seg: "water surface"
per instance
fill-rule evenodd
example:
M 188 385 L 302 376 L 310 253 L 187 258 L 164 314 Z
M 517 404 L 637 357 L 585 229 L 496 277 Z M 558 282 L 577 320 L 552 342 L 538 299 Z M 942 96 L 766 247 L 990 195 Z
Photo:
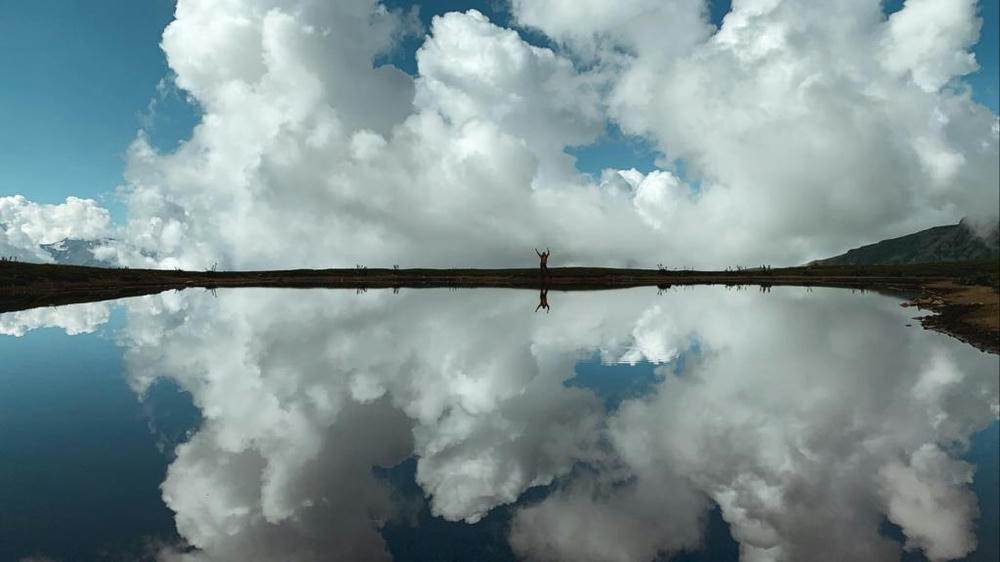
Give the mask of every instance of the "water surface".
M 997 559 L 997 358 L 943 335 L 922 330 L 894 298 L 834 289 L 775 288 L 769 293 L 708 287 L 547 294 L 550 309 L 537 309 L 538 293 L 507 290 L 424 290 L 384 291 L 272 290 L 190 291 L 0 315 L 0 523 L 0 559 L 184 558 L 233 560 L 310 559 L 822 560 Z

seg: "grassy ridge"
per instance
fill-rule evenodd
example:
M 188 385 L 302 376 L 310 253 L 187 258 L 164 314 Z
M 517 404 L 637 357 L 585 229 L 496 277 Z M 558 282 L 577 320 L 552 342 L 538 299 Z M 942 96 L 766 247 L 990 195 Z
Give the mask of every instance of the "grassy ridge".
M 537 269 L 313 269 L 227 272 L 201 272 L 146 269 L 104 268 L 0 261 L 0 312 L 45 305 L 97 300 L 194 287 L 216 288 L 231 287 L 423 288 L 436 287 L 468 287 L 551 288 L 561 290 L 582 290 L 657 285 L 717 284 L 736 285 L 742 284 L 824 286 L 903 290 L 920 286 L 930 280 L 950 280 L 960 284 L 998 287 L 1000 260 L 973 261 L 925 264 L 864 266 L 851 265 L 790 267 L 766 270 L 718 271 L 628 269 L 579 267 L 552 268 L 544 279 Z
M 201 272 L 176 270 L 109 268 L 2 261 L 0 265 L 0 291 L 37 290 L 48 288 L 91 285 L 118 286 L 150 285 L 241 286 L 284 284 L 290 286 L 319 284 L 362 283 L 400 282 L 402 286 L 413 283 L 423 286 L 432 281 L 455 281 L 539 286 L 543 280 L 536 268 L 506 269 L 482 269 L 462 268 L 440 269 L 421 268 L 411 269 L 310 269 L 243 271 L 207 271 Z M 551 268 L 547 278 L 549 286 L 580 283 L 615 286 L 624 283 L 654 284 L 658 281 L 710 280 L 727 281 L 797 278 L 804 281 L 828 278 L 855 278 L 859 280 L 941 278 L 962 280 L 969 284 L 996 286 L 1000 275 L 1000 260 L 988 260 L 891 265 L 814 265 L 763 270 L 720 271 L 632 269 L 588 267 L 567 267 Z
M 816 265 L 766 270 L 718 271 L 627 269 L 578 267 L 552 268 L 544 279 L 537 269 L 312 269 L 232 272 L 198 272 L 140 269 L 114 269 L 0 261 L 0 312 L 121 298 L 194 287 L 213 288 L 238 287 L 331 288 L 363 289 L 386 288 L 479 287 L 570 290 L 612 289 L 643 286 L 714 285 L 805 286 L 858 288 L 920 297 L 912 303 L 939 313 L 921 320 L 925 326 L 948 333 L 988 352 L 1000 352 L 1000 260 L 986 260 L 898 265 Z

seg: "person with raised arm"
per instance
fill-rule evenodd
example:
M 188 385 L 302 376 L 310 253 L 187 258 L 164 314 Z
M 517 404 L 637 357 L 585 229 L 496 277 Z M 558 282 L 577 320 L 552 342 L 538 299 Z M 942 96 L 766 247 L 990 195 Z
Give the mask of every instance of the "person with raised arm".
M 547 277 L 548 275 L 547 261 L 551 252 L 547 247 L 545 252 L 540 252 L 535 248 L 536 253 L 540 260 L 540 271 L 543 276 Z

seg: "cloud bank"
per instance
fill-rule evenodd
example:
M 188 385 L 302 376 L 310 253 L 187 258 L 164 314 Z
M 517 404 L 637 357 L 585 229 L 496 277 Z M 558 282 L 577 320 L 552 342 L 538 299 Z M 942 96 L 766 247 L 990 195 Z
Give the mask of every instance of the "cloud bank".
M 94 240 L 107 237 L 111 231 L 110 213 L 93 200 L 68 197 L 63 204 L 41 204 L 30 201 L 20 195 L 0 197 L 0 255 L 19 259 L 49 262 L 53 258 L 39 246 L 43 244 L 51 244 L 67 238 L 86 240 Z
M 389 10 L 373 0 L 330 3 L 306 0 L 236 0 L 208 5 L 181 0 L 161 43 L 177 85 L 201 106 L 203 116 L 189 140 L 172 152 L 159 152 L 140 134 L 127 153 L 125 196 L 129 214 L 116 260 L 132 265 L 235 268 L 352 265 L 522 265 L 531 260 L 531 246 L 552 246 L 560 264 L 644 265 L 667 262 L 706 267 L 743 263 L 795 264 L 853 246 L 966 217 L 987 221 L 996 219 L 1000 125 L 995 114 L 974 102 L 958 78 L 978 68 L 971 51 L 981 24 L 973 1 L 911 0 L 887 18 L 877 0 L 828 3 L 762 0 L 736 1 L 718 29 L 708 23 L 704 2 L 630 0 L 610 10 L 603 1 L 517 0 L 511 4 L 512 22 L 548 36 L 551 48 L 529 44 L 517 30 L 502 28 L 474 10 L 435 17 L 416 55 L 418 72 L 414 78 L 381 61 L 403 37 L 419 32 L 413 14 Z M 108 225 L 92 202 L 68 199 L 65 211 L 47 217 L 21 198 L 4 198 L 5 245 L 44 259 L 31 245 L 62 236 L 95 236 Z M 595 143 L 608 123 L 648 140 L 663 154 L 653 172 L 607 169 L 598 180 L 577 172 L 565 147 Z
M 6 335 L 20 337 L 28 332 L 36 329 L 54 327 L 63 329 L 67 335 L 73 335 L 91 333 L 109 320 L 111 311 L 108 302 L 94 302 L 52 307 L 39 308 L 5 313 L 0 316 L 0 335 Z
M 129 300 L 126 360 L 129 381 L 140 395 L 158 377 L 169 377 L 192 395 L 205 421 L 189 442 L 179 446 L 162 488 L 180 533 L 199 550 L 191 559 L 237 559 L 253 551 L 304 561 L 330 553 L 372 559 L 389 557 L 378 528 L 387 520 L 401 516 L 387 486 L 370 469 L 417 457 L 416 482 L 428 497 L 432 514 L 453 521 L 476 522 L 496 506 L 513 503 L 532 486 L 554 485 L 546 499 L 517 509 L 507 540 L 523 559 L 637 560 L 701 547 L 708 509 L 718 503 L 745 560 L 896 560 L 902 546 L 879 533 L 884 518 L 901 527 L 908 549 L 920 549 L 932 560 L 955 559 L 975 549 L 976 500 L 968 488 L 972 467 L 957 458 L 971 434 L 998 419 L 998 391 L 994 359 L 941 334 L 903 327 L 908 314 L 891 298 L 832 290 L 777 289 L 765 296 L 706 288 L 657 296 L 652 290 L 550 295 L 552 314 L 532 315 L 536 296 L 528 293 L 423 291 L 366 293 L 248 290 L 207 293 L 174 293 Z M 650 360 L 664 365 L 652 392 L 608 411 L 595 391 L 570 384 L 577 363 L 596 354 L 609 363 Z M 667 362 L 685 355 L 682 369 Z

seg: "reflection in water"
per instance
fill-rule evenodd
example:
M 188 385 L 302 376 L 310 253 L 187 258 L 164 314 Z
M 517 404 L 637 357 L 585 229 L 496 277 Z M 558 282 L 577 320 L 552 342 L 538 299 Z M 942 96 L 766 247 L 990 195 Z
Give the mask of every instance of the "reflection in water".
M 106 302 L 96 302 L 53 307 L 45 307 L 0 314 L 0 335 L 8 335 L 19 337 L 31 330 L 48 327 L 62 328 L 69 335 L 92 333 L 100 326 L 108 322 L 110 315 L 110 305 Z
M 548 289 L 543 287 L 540 291 L 539 299 L 539 303 L 535 310 L 536 313 L 540 309 L 545 309 L 546 313 L 550 312 L 550 306 L 548 303 Z
M 158 485 L 166 477 L 167 459 L 156 447 L 169 427 L 158 423 L 153 434 L 146 422 L 148 408 L 177 410 L 176 401 L 162 391 L 171 390 L 169 380 L 156 383 L 141 404 L 123 381 L 121 350 L 112 338 L 124 323 L 124 312 L 118 308 L 107 324 L 91 327 L 95 331 L 75 329 L 90 323 L 73 320 L 91 317 L 86 306 L 43 310 L 54 314 L 7 314 L 0 316 L 0 324 L 22 326 L 25 331 L 18 337 L 0 336 L 0 561 L 140 560 L 154 545 L 176 543 L 180 538 L 174 528 L 173 513 L 164 505 Z
M 904 546 L 884 532 L 887 523 L 899 528 L 907 550 L 921 551 L 932 560 L 961 557 L 975 548 L 976 496 L 968 489 L 974 467 L 960 459 L 971 435 L 998 419 L 997 358 L 935 333 L 905 328 L 906 312 L 892 299 L 843 291 L 776 288 L 770 293 L 699 288 L 657 295 L 645 290 L 561 294 L 559 308 L 547 315 L 525 314 L 526 291 L 373 291 L 367 292 L 235 290 L 212 295 L 185 292 L 129 300 L 124 344 L 128 381 L 139 395 L 164 376 L 189 393 L 202 414 L 201 426 L 176 452 L 161 490 L 180 533 L 197 551 L 174 555 L 192 559 L 385 559 L 407 553 L 399 546 L 408 528 L 479 529 L 496 542 L 477 557 L 592 560 L 650 560 L 659 555 L 701 550 L 718 534 L 709 523 L 720 513 L 745 560 L 897 560 Z

